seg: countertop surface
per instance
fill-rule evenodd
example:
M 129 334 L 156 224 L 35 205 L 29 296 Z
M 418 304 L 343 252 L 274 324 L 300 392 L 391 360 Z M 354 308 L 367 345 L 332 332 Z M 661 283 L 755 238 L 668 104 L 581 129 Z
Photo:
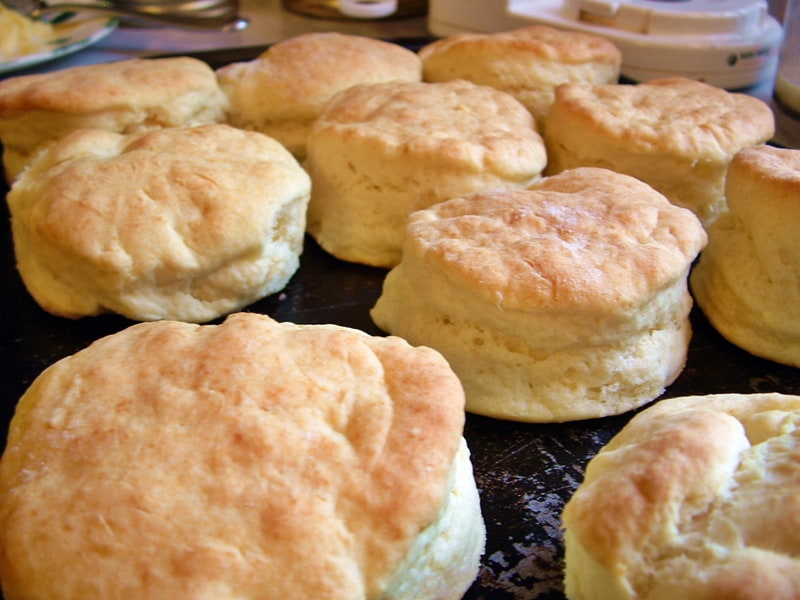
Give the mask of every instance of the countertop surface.
M 240 0 L 240 14 L 249 19 L 249 26 L 242 30 L 228 33 L 191 31 L 162 27 L 156 28 L 132 26 L 123 24 L 104 39 L 82 51 L 11 75 L 60 69 L 85 64 L 104 62 L 142 56 L 203 51 L 224 48 L 268 45 L 310 31 L 335 31 L 384 39 L 415 38 L 429 36 L 426 16 L 393 19 L 367 20 L 323 19 L 296 14 L 284 8 L 279 0 Z

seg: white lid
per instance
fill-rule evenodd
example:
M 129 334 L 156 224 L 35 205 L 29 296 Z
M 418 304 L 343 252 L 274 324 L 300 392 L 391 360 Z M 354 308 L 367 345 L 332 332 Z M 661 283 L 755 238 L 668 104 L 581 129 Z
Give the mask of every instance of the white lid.
M 604 36 L 616 44 L 623 56 L 622 75 L 638 81 L 668 76 L 684 76 L 729 89 L 747 87 L 775 76 L 782 33 L 781 24 L 769 15 L 766 0 L 508 0 L 508 14 L 534 22 Z
M 565 0 L 562 11 L 566 18 L 589 23 L 596 22 L 608 27 L 646 35 L 663 35 L 672 36 L 733 34 L 738 35 L 758 34 L 768 13 L 766 0 Z

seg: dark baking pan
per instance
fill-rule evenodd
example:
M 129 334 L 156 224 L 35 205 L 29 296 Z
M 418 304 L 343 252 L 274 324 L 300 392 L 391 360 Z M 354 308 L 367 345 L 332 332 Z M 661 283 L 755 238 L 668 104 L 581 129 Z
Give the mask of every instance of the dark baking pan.
M 563 548 L 559 517 L 564 504 L 582 479 L 586 462 L 631 418 L 631 413 L 616 417 L 562 424 L 520 424 L 467 415 L 465 435 L 470 447 L 488 533 L 487 547 L 479 576 L 465 598 L 472 600 L 563 600 Z M 4 226 L 0 230 L 0 275 L 4 284 L 4 306 L 0 323 L 0 390 L 0 419 L 3 439 L 17 399 L 36 376 L 49 364 L 82 348 L 94 340 L 132 324 L 121 317 L 107 316 L 71 321 L 46 314 L 30 298 L 16 272 L 7 209 L 3 203 Z M 311 239 L 307 239 L 300 268 L 285 290 L 248 307 L 250 311 L 268 314 L 278 320 L 302 323 L 334 323 L 381 335 L 369 317 L 369 311 L 380 292 L 385 270 L 340 262 L 322 251 Z M 724 341 L 696 308 L 692 314 L 694 333 L 685 370 L 664 397 L 692 394 L 775 392 L 800 394 L 800 370 L 754 357 Z M 254 57 L 263 47 L 199 54 L 213 66 Z

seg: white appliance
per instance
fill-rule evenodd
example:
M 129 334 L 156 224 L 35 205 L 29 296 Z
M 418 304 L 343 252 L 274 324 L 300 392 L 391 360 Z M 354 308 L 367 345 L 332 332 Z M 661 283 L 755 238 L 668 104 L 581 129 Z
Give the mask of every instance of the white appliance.
M 643 81 L 659 77 L 682 76 L 703 81 L 728 89 L 746 88 L 774 79 L 782 36 L 782 25 L 770 15 L 766 0 L 430 0 L 428 26 L 431 34 L 442 37 L 461 32 L 497 32 L 536 23 L 564 29 L 603 35 L 615 43 L 623 55 L 622 75 L 630 80 Z

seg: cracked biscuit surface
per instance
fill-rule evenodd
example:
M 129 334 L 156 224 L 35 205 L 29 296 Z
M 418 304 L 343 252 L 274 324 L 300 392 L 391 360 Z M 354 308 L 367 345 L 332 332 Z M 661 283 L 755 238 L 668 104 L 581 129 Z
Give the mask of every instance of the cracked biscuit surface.
M 137 135 L 125 135 L 97 130 L 77 130 L 37 157 L 12 188 L 7 198 L 18 270 L 30 294 L 48 312 L 71 319 L 113 312 L 138 321 L 168 319 L 202 322 L 230 313 L 283 288 L 298 268 L 304 240 L 305 214 L 310 192 L 310 179 L 290 153 L 276 141 L 256 132 L 247 132 L 220 124 L 183 128 L 168 128 Z
M 20 401 L 0 465 L 0 578 L 6 600 L 46 597 L 77 600 L 214 598 L 220 600 L 281 600 L 292 598 L 428 600 L 460 598 L 476 575 L 485 535 L 464 431 L 463 390 L 445 361 L 435 351 L 333 325 L 297 325 L 250 313 L 236 313 L 219 325 L 199 325 L 170 321 L 137 324 L 100 340 L 42 372 Z
M 543 179 L 526 190 L 494 188 L 444 202 L 411 215 L 401 262 L 386 277 L 381 294 L 371 312 L 373 320 L 383 330 L 442 351 L 464 383 L 469 412 L 522 421 L 564 421 L 622 413 L 656 398 L 683 368 L 691 332 L 688 315 L 692 303 L 685 284 L 690 265 L 707 239 L 700 223 L 690 211 L 673 206 L 662 195 L 637 179 L 602 169 L 584 168 Z
M 797 486 L 800 479 L 800 397 L 780 394 L 716 394 L 662 400 L 633 418 L 588 464 L 584 480 L 564 509 L 566 560 L 566 593 L 570 600 L 597 600 L 677 598 L 710 600 L 720 598 L 790 600 L 800 594 L 800 538 L 796 525 L 800 508 Z

